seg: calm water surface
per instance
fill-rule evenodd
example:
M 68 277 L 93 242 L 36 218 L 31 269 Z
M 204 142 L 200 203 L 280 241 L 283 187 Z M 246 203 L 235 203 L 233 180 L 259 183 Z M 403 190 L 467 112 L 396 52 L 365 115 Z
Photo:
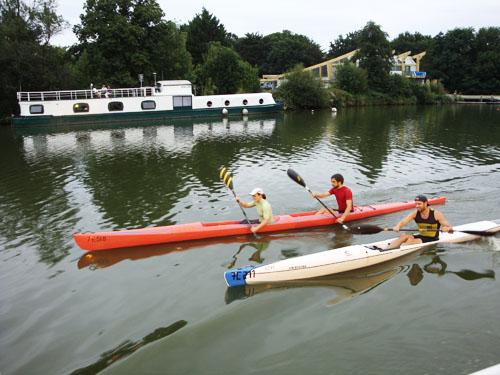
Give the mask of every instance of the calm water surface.
M 87 253 L 77 247 L 71 236 L 77 232 L 118 230 L 189 222 L 239 219 L 242 215 L 230 191 L 219 180 L 218 169 L 227 165 L 234 177 L 235 192 L 244 198 L 255 185 L 263 187 L 276 215 L 320 208 L 307 191 L 286 177 L 288 167 L 300 173 L 311 189 L 323 192 L 330 188 L 329 177 L 338 171 L 353 191 L 355 204 L 369 204 L 412 199 L 417 194 L 448 197 L 447 203 L 438 207 L 453 225 L 500 217 L 500 112 L 496 106 L 460 106 L 349 109 L 338 112 L 290 113 L 244 119 L 170 121 L 160 124 L 21 131 L 1 127 L 0 204 L 0 374 L 307 374 L 465 374 L 500 362 L 500 236 L 459 244 L 437 244 L 420 254 L 374 269 L 369 275 L 351 274 L 310 282 L 227 289 L 222 274 L 229 268 L 261 264 L 347 245 L 393 237 L 387 233 L 368 236 L 351 235 L 337 226 L 262 235 L 257 240 L 249 236 Z M 393 227 L 408 211 L 367 219 L 362 222 Z

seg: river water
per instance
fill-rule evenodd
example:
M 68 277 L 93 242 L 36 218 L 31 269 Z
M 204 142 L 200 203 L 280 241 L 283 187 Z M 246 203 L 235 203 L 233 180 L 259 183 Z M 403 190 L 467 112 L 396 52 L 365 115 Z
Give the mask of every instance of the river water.
M 290 231 L 258 236 L 247 236 L 87 253 L 74 244 L 72 233 L 140 228 L 196 221 L 208 222 L 243 218 L 230 190 L 220 182 L 218 169 L 226 165 L 232 174 L 235 192 L 250 202 L 249 192 L 257 185 L 264 189 L 276 215 L 320 208 L 306 190 L 289 179 L 285 172 L 290 167 L 300 174 L 312 190 L 323 192 L 330 188 L 330 175 L 342 173 L 357 205 L 409 200 L 418 194 L 447 197 L 447 203 L 437 207 L 453 225 L 500 218 L 500 110 L 494 105 L 443 106 L 343 109 L 336 114 L 326 111 L 284 113 L 262 117 L 171 121 L 163 123 L 16 131 L 1 127 L 0 210 L 0 374 L 328 374 L 465 374 L 500 362 L 500 235 L 460 244 L 440 244 L 392 264 L 387 264 L 369 273 L 332 277 L 322 281 L 227 289 L 222 275 L 227 269 L 260 264 L 343 246 L 394 237 L 390 232 L 366 236 L 350 234 L 338 226 Z M 394 226 L 408 210 L 361 221 L 382 226 Z

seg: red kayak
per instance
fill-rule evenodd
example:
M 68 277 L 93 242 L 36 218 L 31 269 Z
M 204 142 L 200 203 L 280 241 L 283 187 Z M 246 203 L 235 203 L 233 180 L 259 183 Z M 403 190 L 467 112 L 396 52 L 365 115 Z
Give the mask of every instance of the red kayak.
M 74 234 L 74 238 L 79 247 L 85 250 L 99 250 L 146 245 L 228 236 L 247 234 L 251 234 L 249 224 L 239 224 L 240 220 L 228 221 L 204 223 L 200 222 L 131 230 Z M 259 232 L 268 232 L 288 230 L 299 228 L 330 225 L 335 223 L 336 219 L 331 215 L 315 215 L 315 211 L 274 216 L 274 222 L 263 227 Z M 344 221 L 351 221 L 394 212 L 415 207 L 415 201 L 408 201 L 370 205 L 355 206 L 353 210 Z M 445 196 L 429 199 L 429 204 L 443 203 L 447 200 Z

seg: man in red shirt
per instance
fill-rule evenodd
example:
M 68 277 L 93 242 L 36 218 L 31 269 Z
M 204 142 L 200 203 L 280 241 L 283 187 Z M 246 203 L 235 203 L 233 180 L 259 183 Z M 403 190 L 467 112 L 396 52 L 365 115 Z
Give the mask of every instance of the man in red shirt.
M 338 209 L 331 209 L 335 215 L 342 213 L 341 217 L 337 218 L 337 223 L 343 223 L 348 214 L 352 211 L 353 207 L 353 203 L 352 192 L 349 188 L 343 185 L 344 179 L 341 174 L 334 174 L 331 178 L 332 189 L 327 192 L 318 194 L 312 191 L 312 196 L 315 198 L 323 198 L 334 194 L 336 198 L 338 206 Z M 321 215 L 329 213 L 327 209 L 323 207 L 315 215 Z

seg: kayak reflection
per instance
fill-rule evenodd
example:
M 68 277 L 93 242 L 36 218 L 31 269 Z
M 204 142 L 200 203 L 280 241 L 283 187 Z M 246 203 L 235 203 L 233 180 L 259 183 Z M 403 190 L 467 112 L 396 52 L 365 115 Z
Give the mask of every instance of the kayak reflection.
M 263 234 L 259 236 L 258 240 L 249 242 L 248 240 L 254 237 L 250 234 L 246 234 L 237 236 L 222 238 L 204 239 L 154 245 L 137 246 L 103 250 L 89 251 L 83 254 L 77 263 L 78 269 L 83 269 L 87 267 L 91 270 L 95 270 L 112 266 L 124 260 L 130 260 L 134 261 L 151 257 L 160 256 L 175 252 L 199 249 L 210 246 L 225 244 L 239 244 L 239 248 L 236 254 L 232 257 L 233 266 L 236 261 L 238 254 L 248 247 L 253 248 L 256 250 L 249 259 L 261 263 L 263 260 L 260 255 L 270 244 L 272 240 L 286 239 L 291 241 L 302 240 L 305 238 L 312 238 L 318 235 L 318 233 L 329 233 L 333 231 L 330 227 L 324 228 L 314 228 L 314 230 L 297 230 L 292 232 Z
M 239 299 L 243 299 L 267 292 L 275 291 L 281 291 L 296 288 L 328 288 L 334 291 L 336 296 L 324 303 L 327 306 L 331 306 L 347 300 L 372 289 L 401 271 L 402 267 L 398 267 L 374 274 L 363 274 L 335 275 L 297 281 L 290 281 L 286 282 L 249 285 L 227 288 L 225 296 L 225 300 L 227 304 Z
M 463 279 L 467 281 L 471 281 L 480 279 L 484 278 L 488 278 L 495 279 L 495 272 L 492 270 L 487 270 L 482 273 L 467 269 L 462 270 L 458 271 L 447 271 L 447 263 L 443 261 L 440 257 L 436 255 L 432 258 L 430 262 L 423 266 L 423 270 L 418 264 L 413 264 L 409 272 L 408 271 L 408 276 L 411 285 L 415 286 L 422 280 L 424 276 L 424 272 L 441 276 L 448 274 L 454 274 Z

